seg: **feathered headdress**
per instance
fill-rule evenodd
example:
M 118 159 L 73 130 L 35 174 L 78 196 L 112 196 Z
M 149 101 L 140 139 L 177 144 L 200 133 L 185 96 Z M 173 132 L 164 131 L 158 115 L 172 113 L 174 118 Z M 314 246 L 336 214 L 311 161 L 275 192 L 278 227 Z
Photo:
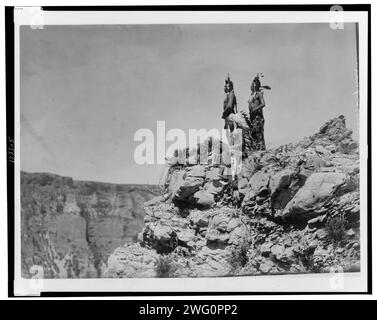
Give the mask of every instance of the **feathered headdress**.
M 253 83 L 255 83 L 258 88 L 262 88 L 264 89 L 271 90 L 271 87 L 267 85 L 261 85 L 260 77 L 261 78 L 262 78 L 265 76 L 261 73 L 257 73 L 256 78 L 255 76 L 252 82 Z
M 234 86 L 233 88 L 233 83 L 230 79 L 230 76 L 228 72 L 226 79 L 225 77 L 225 85 L 228 85 L 231 90 L 233 90 Z

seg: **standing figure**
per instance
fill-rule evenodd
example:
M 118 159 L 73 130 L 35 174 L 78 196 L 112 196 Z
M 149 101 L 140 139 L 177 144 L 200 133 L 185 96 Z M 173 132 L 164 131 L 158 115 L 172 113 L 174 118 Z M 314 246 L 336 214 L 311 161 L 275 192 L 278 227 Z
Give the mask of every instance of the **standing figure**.
M 237 113 L 237 104 L 236 97 L 234 91 L 233 83 L 230 79 L 230 77 L 228 73 L 226 80 L 225 78 L 224 93 L 225 91 L 224 101 L 223 112 L 222 117 L 225 121 L 224 129 L 229 129 L 232 133 L 234 129 L 234 122 L 229 119 L 229 115 L 233 113 L 233 114 Z
M 253 80 L 250 87 L 251 91 L 251 96 L 248 102 L 249 106 L 250 120 L 252 126 L 251 130 L 252 130 L 251 136 L 253 141 L 255 151 L 256 150 L 266 150 L 265 144 L 264 135 L 264 121 L 263 110 L 262 110 L 265 106 L 265 100 L 264 102 L 263 92 L 262 88 L 271 89 L 267 86 L 262 86 L 259 77 L 259 73 L 257 75 Z

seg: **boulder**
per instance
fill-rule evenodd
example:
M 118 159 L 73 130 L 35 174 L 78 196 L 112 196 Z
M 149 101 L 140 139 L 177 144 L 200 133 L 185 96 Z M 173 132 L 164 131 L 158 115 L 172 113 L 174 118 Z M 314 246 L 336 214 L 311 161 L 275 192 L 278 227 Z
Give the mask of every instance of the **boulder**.
M 245 238 L 247 234 L 247 229 L 245 225 L 240 225 L 238 226 L 230 232 L 229 237 L 228 243 L 230 244 L 239 245 Z
M 133 243 L 122 247 L 120 247 L 115 250 L 109 258 L 107 264 L 107 268 L 102 277 L 109 278 L 132 278 L 139 277 L 137 278 L 156 277 L 155 265 L 156 265 L 158 259 L 158 255 L 155 250 L 153 250 L 142 247 L 137 243 Z
M 283 245 L 278 244 L 274 244 L 276 245 L 271 246 L 270 251 L 271 249 L 271 253 L 277 260 L 281 260 L 280 259 L 283 254 L 285 249 Z
M 228 225 L 231 219 L 231 217 L 225 213 L 219 213 L 213 217 L 210 223 L 210 226 L 213 228 L 218 230 L 222 232 L 226 232 L 227 231 Z
M 182 200 L 187 200 L 187 198 L 191 196 L 200 189 L 204 181 L 204 179 L 203 178 L 191 177 L 185 177 L 187 178 L 182 181 L 181 180 L 179 186 L 178 184 L 178 189 L 173 198 L 173 200 L 179 201 Z
M 325 155 L 329 154 L 331 152 L 325 148 L 325 147 L 321 145 L 317 145 L 315 148 L 315 151 L 320 154 Z
M 187 171 L 187 177 L 193 177 L 202 178 L 204 179 L 206 177 L 205 166 L 200 165 L 196 165 L 192 167 Z
M 349 138 L 342 140 L 339 145 L 339 151 L 345 154 L 349 154 L 353 152 L 358 149 L 358 143 L 355 141 Z
M 267 191 L 268 193 L 268 189 L 270 178 L 270 174 L 263 171 L 258 171 L 250 178 L 249 183 L 250 188 L 254 191 L 256 195 L 266 194 Z
M 310 214 L 321 207 L 328 198 L 332 196 L 337 189 L 339 187 L 346 181 L 347 177 L 345 173 L 331 173 L 319 172 L 317 173 L 313 173 L 307 180 L 304 185 L 295 195 L 289 203 L 288 203 L 283 211 L 282 216 L 286 218 L 289 217 L 299 216 L 302 218 L 310 219 L 311 218 Z
M 308 226 L 311 228 L 319 228 L 324 226 L 326 219 L 326 214 L 324 215 L 322 215 L 309 220 L 308 222 Z
M 350 137 L 352 133 L 352 130 L 347 128 L 346 127 L 345 123 L 345 119 L 343 115 L 339 116 L 339 117 L 332 119 L 327 122 L 320 128 L 319 133 L 322 134 L 326 134 L 328 138 L 332 141 L 337 142 L 339 142 L 346 138 Z
M 277 259 L 278 260 L 284 263 L 287 263 L 292 264 L 295 260 L 295 253 L 294 248 L 290 247 L 286 248 L 285 248 L 283 252 L 278 256 L 276 257 Z
M 197 204 L 204 207 L 209 207 L 215 204 L 215 199 L 214 195 L 209 192 L 207 191 L 209 190 L 199 190 L 194 194 L 194 198 L 195 198 Z
M 158 223 L 153 229 L 153 235 L 156 241 L 169 241 L 172 237 L 174 231 L 173 230 L 170 226 L 164 225 Z
M 192 211 L 188 217 L 192 224 L 198 228 L 207 227 L 209 223 L 209 214 L 202 211 Z
M 183 170 L 176 170 L 172 172 L 170 178 L 168 188 L 169 197 L 173 198 L 176 194 L 177 192 L 184 182 L 184 178 L 186 174 L 187 173 Z
M 241 169 L 241 173 L 240 176 L 244 178 L 247 178 L 251 177 L 254 172 L 256 168 L 257 164 L 253 156 L 249 156 L 249 157 L 243 160 L 243 164 Z
M 275 264 L 270 260 L 266 260 L 264 261 L 260 264 L 259 269 L 262 274 L 266 274 L 270 273 L 270 272 L 275 266 Z
M 197 204 L 201 206 L 208 207 L 212 206 L 216 201 L 222 192 L 224 187 L 225 183 L 224 183 L 220 181 L 208 181 L 204 186 L 204 188 L 198 191 L 194 194 L 194 198 L 195 198 Z
M 144 207 L 156 205 L 164 200 L 164 197 L 162 196 L 157 196 L 152 199 L 144 203 Z
M 344 216 L 344 217 L 349 223 L 353 223 L 357 222 L 360 218 L 360 208 L 359 204 L 356 203 L 351 209 L 345 211 Z
M 147 244 L 151 247 L 157 250 L 158 253 L 167 252 L 171 252 L 175 248 L 177 244 L 176 233 L 172 226 L 165 224 L 168 222 L 160 222 L 155 223 L 150 223 L 146 224 L 140 236 L 143 244 Z
M 290 185 L 291 181 L 292 178 L 294 174 L 294 170 L 292 169 L 285 169 L 281 171 L 280 171 L 272 176 L 270 180 L 270 184 L 271 196 L 272 197 L 276 196 L 277 193 L 284 188 L 286 188 Z
M 241 206 L 244 212 L 246 212 L 251 208 L 255 206 L 256 200 L 256 194 L 254 190 L 250 188 L 250 189 L 247 190 L 244 198 L 242 202 Z
M 276 162 L 276 158 L 274 154 L 270 153 L 267 153 L 263 154 L 260 160 L 260 165 L 265 166 L 267 166 Z
M 204 190 L 205 190 L 209 193 L 215 196 L 220 195 L 223 190 L 225 183 L 221 181 L 209 181 L 211 182 L 207 182 L 204 186 Z
M 284 209 L 286 205 L 294 196 L 299 189 L 305 184 L 306 176 L 300 173 L 296 173 L 293 169 L 285 169 L 277 173 L 272 176 L 270 181 L 271 199 L 271 208 L 279 210 Z
M 320 247 L 317 247 L 314 252 L 313 255 L 315 257 L 320 257 L 325 256 L 325 257 L 329 255 L 328 251 Z
M 260 248 L 261 255 L 266 256 L 268 256 L 271 252 L 271 248 L 273 245 L 273 243 L 271 242 L 266 242 L 262 244 Z
M 180 230 L 177 234 L 177 238 L 178 240 L 186 245 L 190 242 L 194 240 L 195 236 L 195 232 L 194 230 L 189 228 L 187 228 Z
M 231 232 L 236 228 L 241 225 L 242 225 L 242 224 L 241 220 L 237 218 L 234 218 L 230 220 L 227 226 L 226 232 Z
M 358 173 L 359 173 L 360 166 L 358 156 L 355 157 L 350 155 L 344 155 L 346 154 L 342 155 L 344 156 L 340 155 L 336 157 L 331 160 L 331 164 L 335 167 L 337 171 L 344 172 L 350 175 L 354 175 Z
M 212 250 L 205 245 L 198 253 L 194 260 L 195 260 L 196 268 L 195 270 L 198 277 L 219 276 L 224 276 L 229 274 L 230 270 L 230 266 L 228 262 L 229 258 L 229 253 L 227 250 L 217 249 Z
M 245 196 L 248 190 L 248 185 L 249 183 L 248 179 L 243 177 L 239 177 L 238 180 L 238 190 L 241 195 Z
M 204 183 L 205 173 L 205 166 L 197 165 L 188 168 L 187 172 L 184 170 L 175 170 L 171 175 L 169 183 L 168 192 L 170 198 L 174 201 L 186 201 L 197 192 Z
M 211 228 L 207 231 L 206 236 L 207 242 L 212 243 L 221 244 L 219 245 L 227 244 L 230 236 L 229 233 L 224 232 L 220 232 L 220 231 L 214 228 Z
M 320 240 L 323 240 L 327 238 L 328 237 L 328 233 L 325 228 L 321 228 L 323 229 L 318 229 L 315 234 L 316 238 Z

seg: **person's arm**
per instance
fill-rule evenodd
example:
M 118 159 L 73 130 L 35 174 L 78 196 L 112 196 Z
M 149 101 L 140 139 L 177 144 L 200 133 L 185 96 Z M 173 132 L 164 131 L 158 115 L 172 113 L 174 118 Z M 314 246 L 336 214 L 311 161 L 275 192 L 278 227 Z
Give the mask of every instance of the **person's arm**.
M 256 109 L 254 111 L 260 110 L 261 109 L 265 107 L 265 102 L 263 97 L 263 93 L 261 91 L 259 94 L 259 99 L 260 103 Z

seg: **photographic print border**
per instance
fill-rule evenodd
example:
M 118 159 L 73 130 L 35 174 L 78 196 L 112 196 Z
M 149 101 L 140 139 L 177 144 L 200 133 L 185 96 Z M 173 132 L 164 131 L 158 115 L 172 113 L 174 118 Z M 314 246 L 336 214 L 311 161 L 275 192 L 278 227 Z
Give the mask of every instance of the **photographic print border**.
M 367 163 L 367 250 L 368 254 L 367 261 L 367 292 L 345 292 L 341 291 L 327 292 L 284 292 L 274 292 L 254 291 L 246 292 L 226 291 L 222 292 L 216 291 L 212 292 L 176 291 L 157 292 L 149 291 L 116 292 L 94 291 L 76 291 L 42 292 L 40 296 L 51 297 L 85 297 L 108 296 L 167 296 L 172 295 L 176 296 L 241 295 L 310 295 L 333 294 L 372 294 L 372 243 L 371 239 L 372 219 L 371 188 L 371 71 L 371 26 L 370 5 L 363 5 L 342 5 L 343 11 L 364 11 L 368 13 L 368 38 L 367 59 L 368 63 L 367 72 L 367 143 L 368 147 L 367 154 L 368 158 Z M 6 23 L 6 112 L 7 126 L 6 130 L 7 148 L 7 177 L 8 225 L 8 296 L 14 297 L 14 285 L 15 249 L 14 245 L 15 209 L 14 205 L 15 197 L 15 167 L 12 155 L 14 156 L 15 130 L 15 88 L 14 29 L 14 7 L 6 7 L 5 11 Z M 76 6 L 68 7 L 60 6 L 56 7 L 52 6 L 41 7 L 46 11 L 141 11 L 329 11 L 331 5 L 213 5 L 196 6 L 184 5 L 182 6 Z

